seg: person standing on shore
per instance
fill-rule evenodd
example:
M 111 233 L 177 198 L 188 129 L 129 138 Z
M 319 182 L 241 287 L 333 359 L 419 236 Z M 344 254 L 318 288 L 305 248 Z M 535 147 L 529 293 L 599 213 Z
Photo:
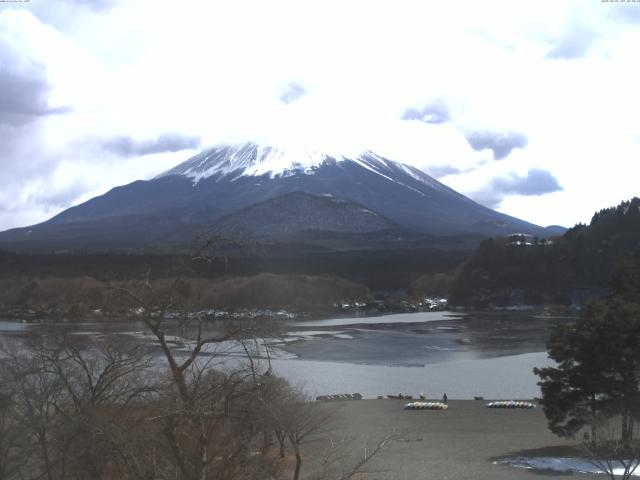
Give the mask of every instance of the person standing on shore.
M 443 403 L 446 404 L 447 404 L 448 398 L 446 393 L 445 392 L 442 398 Z

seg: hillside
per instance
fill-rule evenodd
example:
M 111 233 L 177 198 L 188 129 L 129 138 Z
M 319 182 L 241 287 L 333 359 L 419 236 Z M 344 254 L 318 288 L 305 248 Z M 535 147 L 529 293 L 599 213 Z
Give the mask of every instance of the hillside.
M 368 233 L 384 230 L 401 229 L 397 224 L 364 207 L 345 200 L 311 195 L 301 192 L 293 192 L 248 207 L 214 222 L 212 229 L 215 233 L 237 238 L 250 237 L 272 239 L 283 239 L 303 232 L 314 231 L 312 232 L 327 231 L 339 233 Z
M 523 304 L 534 305 L 547 304 L 576 305 L 590 299 L 604 297 L 610 294 L 614 285 L 619 292 L 625 283 L 622 278 L 634 279 L 635 271 L 626 269 L 640 253 L 640 198 L 634 198 L 615 207 L 601 210 L 594 215 L 589 225 L 576 225 L 563 235 L 547 241 L 528 236 L 515 236 L 484 240 L 473 255 L 459 269 L 451 290 L 451 302 L 456 305 L 481 307 Z

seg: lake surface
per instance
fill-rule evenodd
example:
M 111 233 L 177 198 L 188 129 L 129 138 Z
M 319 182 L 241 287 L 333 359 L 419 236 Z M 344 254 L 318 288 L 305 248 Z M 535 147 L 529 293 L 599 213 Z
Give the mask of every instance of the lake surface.
M 366 397 L 399 393 L 417 395 L 424 393 L 430 398 L 439 398 L 446 392 L 450 398 L 532 398 L 540 395 L 532 368 L 551 364 L 544 350 L 551 326 L 566 319 L 537 317 L 520 313 L 478 313 L 425 312 L 371 317 L 341 318 L 313 321 L 287 323 L 278 338 L 269 340 L 275 351 L 272 363 L 274 371 L 300 386 L 310 395 L 359 392 Z M 100 337 L 106 335 L 123 335 L 144 342 L 152 342 L 141 322 L 120 323 L 84 323 L 71 326 L 73 334 Z M 42 334 L 43 326 L 0 321 L 0 336 L 7 342 L 17 341 L 24 336 Z M 231 346 L 217 353 L 237 359 L 237 352 Z M 179 331 L 172 332 L 179 339 Z

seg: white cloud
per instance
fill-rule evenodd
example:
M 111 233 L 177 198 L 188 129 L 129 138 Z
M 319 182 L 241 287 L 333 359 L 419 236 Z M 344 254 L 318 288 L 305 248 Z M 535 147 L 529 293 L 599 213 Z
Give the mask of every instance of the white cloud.
M 634 15 L 610 9 L 606 3 L 539 1 L 523 5 L 506 1 L 431 4 L 417 1 L 240 1 L 230 2 L 194 0 L 186 4 L 148 0 L 95 3 L 96 9 L 65 1 L 59 9 L 41 0 L 16 8 L 0 5 L 0 24 L 10 25 L 16 41 L 24 46 L 22 54 L 43 64 L 50 87 L 49 104 L 71 106 L 71 114 L 40 119 L 32 127 L 30 167 L 7 167 L 3 176 L 21 175 L 12 188 L 11 200 L 0 198 L 5 214 L 0 213 L 0 228 L 27 224 L 71 203 L 137 178 L 148 178 L 187 157 L 188 151 L 125 159 L 86 148 L 86 138 L 130 138 L 133 145 L 172 131 L 203 139 L 203 144 L 251 139 L 269 142 L 294 142 L 350 151 L 371 147 L 384 155 L 447 175 L 440 180 L 468 195 L 497 178 L 525 175 L 530 169 L 548 170 L 565 190 L 543 196 L 506 195 L 499 206 L 502 211 L 540 224 L 587 222 L 593 211 L 637 194 L 628 171 L 637 171 L 640 99 L 635 67 L 640 31 Z M 490 150 L 474 151 L 464 136 L 476 132 L 520 132 L 528 141 L 497 163 Z M 445 106 L 446 121 L 429 123 L 429 109 L 425 122 L 401 119 L 410 109 L 420 112 L 431 105 Z M 295 101 L 281 102 L 286 87 L 296 85 Z M 4 162 L 18 162 L 15 155 Z

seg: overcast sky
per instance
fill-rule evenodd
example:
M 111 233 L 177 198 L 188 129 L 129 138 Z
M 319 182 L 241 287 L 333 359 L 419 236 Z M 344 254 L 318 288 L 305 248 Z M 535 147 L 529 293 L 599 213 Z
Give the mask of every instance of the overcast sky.
M 587 223 L 595 211 L 640 194 L 640 3 L 614 3 L 597 0 L 565 1 L 368 1 L 60 0 L 6 1 L 0 3 L 0 230 L 40 222 L 66 208 L 124 183 L 153 177 L 208 146 L 223 142 L 257 141 L 280 145 L 294 143 L 350 153 L 366 148 L 392 159 L 415 165 L 451 187 L 492 208 L 541 225 Z

